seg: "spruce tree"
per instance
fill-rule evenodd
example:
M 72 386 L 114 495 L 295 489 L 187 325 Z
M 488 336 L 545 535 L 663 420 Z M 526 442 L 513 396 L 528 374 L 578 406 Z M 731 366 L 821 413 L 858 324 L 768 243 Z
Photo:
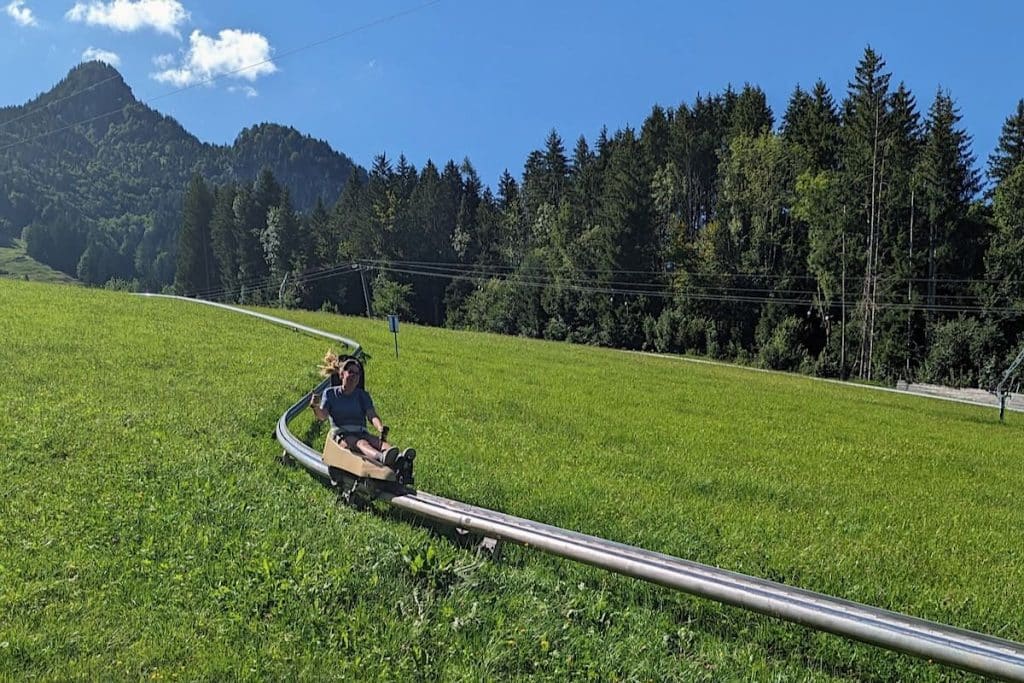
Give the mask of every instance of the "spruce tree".
M 645 121 L 641 130 L 640 141 L 643 157 L 649 173 L 653 173 L 656 169 L 660 168 L 668 161 L 670 152 L 671 121 L 669 115 L 661 106 L 655 105 Z
M 238 189 L 235 185 L 230 184 L 216 188 L 214 196 L 214 206 L 210 223 L 210 230 L 213 254 L 219 276 L 219 284 L 225 299 L 233 299 L 237 295 L 238 259 L 238 228 L 234 213 L 234 204 Z
M 851 263 L 859 263 L 862 269 L 860 278 L 861 292 L 857 310 L 857 323 L 860 328 L 860 338 L 856 358 L 856 368 L 860 377 L 870 379 L 873 375 L 873 346 L 875 338 L 876 290 L 882 214 L 882 189 L 889 171 L 887 156 L 891 129 L 889 88 L 890 74 L 884 72 L 885 61 L 868 46 L 858 66 L 843 107 L 843 141 L 841 154 L 843 173 L 841 187 L 848 193 L 843 205 L 848 208 L 846 231 L 857 238 L 851 241 L 854 251 Z
M 200 291 L 210 291 L 216 282 L 216 267 L 212 251 L 210 232 L 210 224 L 213 208 L 214 198 L 202 177 L 196 174 L 191 179 L 185 193 L 182 212 L 182 226 L 180 234 L 175 279 L 175 290 L 181 294 L 193 294 Z
M 743 90 L 736 96 L 729 113 L 729 125 L 728 137 L 732 138 L 742 135 L 757 137 L 772 130 L 774 123 L 774 116 L 767 102 L 767 97 L 762 88 L 748 84 L 744 85 Z
M 265 227 L 261 235 L 261 240 L 272 283 L 280 283 L 286 274 L 292 271 L 295 257 L 301 253 L 299 220 L 292 208 L 290 194 L 286 188 L 280 191 L 280 199 L 278 204 L 269 208 Z
M 928 304 L 935 306 L 940 298 L 948 304 L 955 293 L 949 286 L 944 292 L 939 279 L 971 274 L 965 272 L 959 259 L 967 252 L 976 250 L 976 245 L 971 243 L 979 237 L 965 232 L 967 214 L 971 200 L 980 187 L 978 175 L 974 168 L 974 158 L 970 150 L 971 138 L 959 125 L 961 118 L 949 93 L 939 90 L 929 111 L 918 173 L 922 189 L 921 203 L 927 238 L 927 250 Z
M 644 163 L 639 143 L 633 131 L 628 128 L 618 134 L 611 144 L 613 148 L 605 174 L 599 217 L 603 229 L 608 232 L 613 253 L 614 271 L 632 271 L 616 279 L 639 284 L 645 282 L 644 272 L 660 270 L 662 258 L 655 240 L 655 224 L 649 190 L 650 180 L 644 172 Z M 613 305 L 609 319 L 602 322 L 602 334 L 608 343 L 635 348 L 641 343 L 640 321 L 645 314 L 654 313 L 651 302 L 644 298 L 631 295 L 612 295 Z
M 995 230 L 985 257 L 985 282 L 982 288 L 982 298 L 986 311 L 986 318 L 996 324 L 1002 336 L 1004 344 L 1010 349 L 1006 363 L 1010 360 L 1009 356 L 1018 350 L 1024 330 L 1024 324 L 1018 312 L 1024 303 L 1024 164 L 1018 164 L 1012 173 L 1003 179 L 995 189 L 993 203 Z
M 923 358 L 923 317 L 909 308 L 919 302 L 919 291 L 915 286 L 923 253 L 918 205 L 920 192 L 916 169 L 923 136 L 915 99 L 904 84 L 900 83 L 890 99 L 890 135 L 887 143 L 885 161 L 887 169 L 880 194 L 880 226 L 876 268 L 878 276 L 873 286 L 874 299 L 879 302 L 902 302 L 906 308 L 879 308 L 875 313 L 877 337 L 874 356 L 875 376 L 892 380 L 900 378 L 910 380 L 914 370 Z
M 809 170 L 815 173 L 836 168 L 840 131 L 840 119 L 831 95 L 824 83 L 818 80 L 812 93 L 805 92 L 798 86 L 792 95 L 783 122 L 782 133 L 786 141 L 794 147 L 800 170 Z
M 1024 98 L 1018 101 L 1015 113 L 1006 119 L 1002 128 L 996 151 L 990 156 L 988 166 L 988 176 L 996 187 L 1010 176 L 1021 162 L 1024 161 Z

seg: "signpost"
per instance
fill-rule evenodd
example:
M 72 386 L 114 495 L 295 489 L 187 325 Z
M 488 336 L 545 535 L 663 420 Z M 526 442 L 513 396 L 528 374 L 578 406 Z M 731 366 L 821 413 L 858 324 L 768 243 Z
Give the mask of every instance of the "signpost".
M 399 353 L 397 336 L 399 328 L 399 320 L 397 315 L 393 314 L 388 314 L 387 319 L 390 332 L 394 333 L 396 359 Z

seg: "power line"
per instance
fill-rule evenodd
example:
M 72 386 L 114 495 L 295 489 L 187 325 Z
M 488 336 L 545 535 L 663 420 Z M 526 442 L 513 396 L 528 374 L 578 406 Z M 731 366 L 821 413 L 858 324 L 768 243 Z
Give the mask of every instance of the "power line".
M 527 273 L 526 278 L 534 282 L 557 286 L 568 284 L 580 284 L 588 286 L 614 287 L 627 291 L 635 291 L 641 287 L 646 293 L 654 290 L 672 292 L 692 297 L 697 294 L 718 293 L 722 294 L 735 293 L 742 295 L 764 294 L 774 298 L 797 295 L 814 296 L 818 292 L 807 288 L 801 289 L 792 289 L 772 287 L 749 287 L 726 285 L 695 284 L 685 288 L 673 287 L 667 283 L 639 282 L 635 281 L 582 279 L 577 277 L 555 276 L 549 269 L 537 269 Z M 423 265 L 419 269 L 442 275 L 467 275 L 490 278 L 522 280 L 521 272 L 492 271 L 488 268 L 470 265 L 452 266 L 437 266 Z M 966 293 L 954 294 L 936 293 L 931 299 L 949 299 L 954 302 L 973 301 L 982 302 L 985 296 Z M 904 303 L 904 295 L 900 290 L 887 293 L 896 300 L 890 303 Z M 365 262 L 375 264 L 371 267 L 389 267 L 386 261 L 374 260 L 366 260 Z M 607 270 L 591 272 L 616 273 L 627 271 Z M 944 303 L 939 305 L 953 306 L 955 303 Z M 851 287 L 851 295 L 855 294 L 855 290 Z
M 507 273 L 502 276 L 477 272 L 466 266 L 444 270 L 407 268 L 387 265 L 373 259 L 370 267 L 379 271 L 406 275 L 467 281 L 482 284 L 494 281 L 513 286 L 533 288 L 559 288 L 584 294 L 667 299 L 683 299 L 734 304 L 777 305 L 805 308 L 813 308 L 821 303 L 812 292 L 789 291 L 789 296 L 778 296 L 783 293 L 776 290 L 751 288 L 750 292 L 735 293 L 726 288 L 686 291 L 675 291 L 654 283 L 627 283 L 629 287 L 613 286 L 609 283 L 596 283 L 584 280 L 559 280 L 546 277 L 522 277 Z M 883 301 L 874 303 L 877 309 L 912 312 L 961 313 L 996 313 L 1021 315 L 1022 311 L 1014 308 L 988 308 L 976 305 L 937 304 Z M 250 294 L 265 294 L 280 287 L 267 275 L 251 279 L 231 287 L 210 288 L 195 292 L 193 296 L 210 300 L 225 299 L 244 288 Z M 330 278 L 343 273 L 356 272 L 357 262 L 348 262 L 305 271 L 297 276 L 292 285 L 304 285 Z M 863 306 L 865 302 L 858 300 L 850 302 L 851 307 Z M 804 293 L 811 298 L 793 297 Z M 839 305 L 833 301 L 829 307 Z
M 139 102 L 148 105 L 154 102 L 202 85 L 213 83 L 225 77 L 233 75 L 270 63 L 275 59 L 283 59 L 312 48 L 331 42 L 420 11 L 438 3 L 442 0 L 429 0 L 420 5 L 377 19 L 349 30 L 338 33 L 281 53 L 272 58 L 266 59 L 219 74 Z M 0 148 L 0 153 L 21 144 L 30 142 L 120 113 L 126 108 L 122 107 L 24 139 L 15 137 L 16 141 Z M 116 77 L 112 76 L 106 79 L 65 97 L 55 102 L 63 101 L 75 97 Z M 25 114 L 15 121 L 46 108 L 44 107 Z M 0 125 L 1 128 L 12 120 Z
M 572 269 L 579 273 L 596 273 L 658 275 L 669 277 L 684 276 L 702 278 L 728 277 L 773 280 L 808 280 L 819 281 L 821 276 L 804 274 L 778 274 L 743 271 L 724 271 L 648 270 L 614 269 L 590 268 L 592 269 Z M 413 266 L 437 266 L 470 267 L 500 272 L 505 271 L 549 271 L 545 266 L 484 264 L 466 264 L 448 261 L 427 261 L 380 259 L 359 259 L 366 264 L 383 264 Z M 983 284 L 1024 284 L 1024 279 L 947 278 L 877 276 L 877 282 L 889 284 L 905 284 L 909 282 L 945 284 L 950 283 Z M 846 281 L 859 284 L 866 278 L 862 275 L 847 275 Z
M 203 299 L 218 299 L 226 297 L 245 288 L 246 292 L 264 292 L 277 289 L 280 285 L 268 274 L 263 276 L 257 276 L 243 282 L 236 283 L 230 287 L 223 286 L 206 288 L 191 292 L 190 296 Z M 357 271 L 353 269 L 357 264 L 349 262 L 305 271 L 297 275 L 293 283 L 295 285 L 315 282 L 338 275 Z
M 713 293 L 691 292 L 672 292 L 661 290 L 646 290 L 572 284 L 560 285 L 565 289 L 585 293 L 669 299 L 679 298 L 730 303 L 771 304 L 813 308 L 816 304 L 815 299 L 798 299 L 783 297 L 761 296 L 723 295 Z M 484 284 L 492 280 L 516 286 L 536 288 L 545 288 L 553 286 L 552 282 L 515 278 L 491 278 L 469 274 L 447 273 L 381 266 L 375 266 L 378 270 L 411 275 L 469 281 Z M 1000 313 L 1021 315 L 1022 311 L 1012 308 L 987 308 L 979 306 L 957 306 L 950 304 L 921 304 L 897 302 L 875 303 L 875 308 L 889 310 L 959 313 Z M 864 303 L 855 300 L 850 306 Z M 839 305 L 834 301 L 832 306 Z

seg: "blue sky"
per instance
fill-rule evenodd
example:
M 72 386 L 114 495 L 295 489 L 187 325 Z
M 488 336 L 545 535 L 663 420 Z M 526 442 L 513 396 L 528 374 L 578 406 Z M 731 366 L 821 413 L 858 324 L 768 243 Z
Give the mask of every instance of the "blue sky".
M 705 93 L 749 82 L 763 87 L 779 121 L 795 84 L 809 87 L 821 77 L 840 101 L 866 44 L 883 54 L 895 83 L 905 80 L 924 115 L 938 87 L 950 90 L 959 107 L 982 169 L 996 142 L 1003 122 L 1024 95 L 1024 53 L 1014 47 L 1024 19 L 1024 4 L 1013 2 L 846 3 L 776 2 L 681 3 L 668 1 L 606 2 L 561 1 L 473 2 L 466 0 L 353 2 L 173 0 L 0 0 L 0 104 L 18 104 L 49 88 L 86 54 L 109 53 L 138 97 L 175 118 L 204 141 L 229 144 L 243 127 L 268 120 L 285 124 L 322 139 L 366 167 L 382 151 L 392 158 L 403 152 L 415 165 L 469 156 L 485 182 L 493 186 L 505 167 L 518 177 L 528 152 L 542 146 L 549 129 L 556 128 L 570 150 L 580 133 L 592 141 L 602 127 L 639 126 L 654 104 L 674 106 Z M 168 95 L 180 87 L 265 58 L 264 66 Z M 288 52 L 416 7 L 413 12 L 296 53 Z

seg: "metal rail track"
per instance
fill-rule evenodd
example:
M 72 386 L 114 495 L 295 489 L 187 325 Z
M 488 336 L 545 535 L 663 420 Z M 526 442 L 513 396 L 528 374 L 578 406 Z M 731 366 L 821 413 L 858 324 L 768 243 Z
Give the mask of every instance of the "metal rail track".
M 694 562 L 469 505 L 420 491 L 401 494 L 382 494 L 382 498 L 394 506 L 420 516 L 650 582 L 892 650 L 909 654 L 975 673 L 1006 680 L 1024 681 L 1024 644 L 990 636 Z M 311 393 L 324 389 L 326 380 L 289 408 L 278 421 L 275 436 L 288 454 L 307 469 L 325 478 L 329 476 L 320 454 L 292 434 L 287 424 L 306 408 Z M 195 299 L 186 299 L 250 315 L 359 348 L 353 341 L 252 311 Z

